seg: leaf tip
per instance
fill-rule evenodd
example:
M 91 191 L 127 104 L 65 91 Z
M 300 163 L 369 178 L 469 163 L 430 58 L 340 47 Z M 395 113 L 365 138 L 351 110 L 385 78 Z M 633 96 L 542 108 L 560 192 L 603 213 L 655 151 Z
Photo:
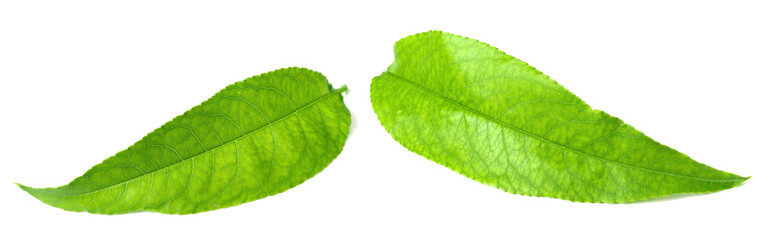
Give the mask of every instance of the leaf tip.
M 747 180 L 751 178 L 751 176 L 746 177 L 742 177 L 738 176 L 738 178 L 733 181 L 731 186 L 727 187 L 728 188 L 732 188 L 740 186 L 744 184 Z
M 19 183 L 13 183 L 17 186 L 24 191 L 33 196 L 37 198 L 39 197 L 35 194 L 37 189 L 32 187 L 27 186 Z
M 31 187 L 18 183 L 13 183 L 17 186 L 24 191 L 33 196 L 37 198 L 38 198 L 35 193 L 36 188 Z
M 745 177 L 741 179 L 738 183 L 739 185 L 743 183 L 752 177 L 753 176 L 747 176 L 749 177 Z
M 28 191 L 26 190 L 31 188 L 29 187 L 19 183 L 13 183 L 17 186 L 23 190 Z

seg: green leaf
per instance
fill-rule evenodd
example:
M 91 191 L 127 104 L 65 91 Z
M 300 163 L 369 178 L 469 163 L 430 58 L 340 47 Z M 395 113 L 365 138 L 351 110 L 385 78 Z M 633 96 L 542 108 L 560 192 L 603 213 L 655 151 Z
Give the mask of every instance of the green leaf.
M 303 68 L 286 68 L 252 77 L 228 86 L 206 101 L 168 122 L 128 148 L 107 159 L 67 185 L 56 188 L 35 188 L 19 185 L 25 191 L 47 204 L 70 211 L 86 211 L 91 213 L 114 214 L 141 211 L 154 211 L 173 214 L 189 214 L 232 206 L 280 193 L 305 181 L 324 169 L 341 152 L 349 130 L 350 114 L 343 102 L 341 94 L 347 88 L 333 89 L 323 74 Z
M 479 182 L 516 194 L 551 197 L 581 202 L 600 202 L 607 203 L 626 202 L 680 193 L 712 192 L 737 186 L 748 178 L 721 171 L 697 162 L 685 155 L 653 140 L 619 119 L 591 107 L 550 78 L 523 62 L 479 41 L 438 31 L 432 31 L 406 37 L 395 44 L 395 61 L 386 72 L 374 78 L 371 85 L 371 99 L 373 107 L 381 123 L 394 139 L 409 150 Z

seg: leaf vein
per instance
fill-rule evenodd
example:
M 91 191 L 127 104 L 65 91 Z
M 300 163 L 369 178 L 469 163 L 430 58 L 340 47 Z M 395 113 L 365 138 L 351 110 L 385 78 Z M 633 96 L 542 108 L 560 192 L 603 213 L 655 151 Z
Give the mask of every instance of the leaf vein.
M 495 123 L 545 143 L 552 145 L 586 156 L 616 165 L 629 168 L 633 168 L 654 173 L 702 181 L 717 182 L 734 182 L 742 179 L 712 179 L 702 178 L 671 173 L 659 171 L 642 167 L 634 166 L 610 160 L 583 152 L 543 138 L 534 134 L 499 120 L 460 103 L 441 94 L 427 88 L 417 83 L 388 71 L 386 73 L 411 85 L 424 91 L 449 103 L 457 106 L 467 111 L 479 116 L 487 119 Z

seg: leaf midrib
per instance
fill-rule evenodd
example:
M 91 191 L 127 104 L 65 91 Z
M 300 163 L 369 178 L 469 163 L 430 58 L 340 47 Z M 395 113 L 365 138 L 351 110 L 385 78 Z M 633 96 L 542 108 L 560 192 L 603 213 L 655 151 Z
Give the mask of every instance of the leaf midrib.
M 341 88 L 333 90 L 333 91 L 316 99 L 284 116 L 269 122 L 251 131 L 236 138 L 214 147 L 196 155 L 186 158 L 180 160 L 171 164 L 135 177 L 110 185 L 86 192 L 72 195 L 65 195 L 61 197 L 69 197 L 86 195 L 123 184 L 148 175 L 153 174 L 159 171 L 164 170 L 193 158 L 195 158 L 231 143 L 233 143 L 264 129 L 269 126 L 286 119 L 293 115 L 295 115 L 299 112 L 322 101 L 332 96 L 337 95 L 347 90 L 347 86 L 342 86 Z
M 702 181 L 717 182 L 735 182 L 743 179 L 744 178 L 734 179 L 708 179 L 665 172 L 631 165 L 607 159 L 583 152 L 579 150 L 570 148 L 561 144 L 549 140 L 499 120 L 472 108 L 471 108 L 460 103 L 417 83 L 408 79 L 386 70 L 386 73 L 424 91 L 442 99 L 447 102 L 460 107 L 467 111 L 489 120 L 497 124 L 523 134 L 527 136 L 548 144 L 554 145 L 563 149 L 592 158 L 600 160 L 609 163 L 625 167 L 648 171 L 655 173 Z

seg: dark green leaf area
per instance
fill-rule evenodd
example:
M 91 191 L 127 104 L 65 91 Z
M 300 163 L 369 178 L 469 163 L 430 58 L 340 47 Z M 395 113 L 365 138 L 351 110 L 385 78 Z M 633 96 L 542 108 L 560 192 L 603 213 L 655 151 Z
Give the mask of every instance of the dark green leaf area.
M 341 94 L 346 88 L 333 89 L 324 76 L 317 72 L 302 68 L 286 68 L 252 77 L 224 88 L 208 100 L 166 123 L 133 145 L 100 163 L 67 185 L 56 188 L 33 188 L 21 185 L 20 187 L 45 203 L 65 210 L 107 214 L 147 211 L 178 214 L 194 213 L 232 206 L 279 193 L 300 184 L 324 169 L 341 151 L 346 140 L 350 122 L 350 115 L 343 102 Z

